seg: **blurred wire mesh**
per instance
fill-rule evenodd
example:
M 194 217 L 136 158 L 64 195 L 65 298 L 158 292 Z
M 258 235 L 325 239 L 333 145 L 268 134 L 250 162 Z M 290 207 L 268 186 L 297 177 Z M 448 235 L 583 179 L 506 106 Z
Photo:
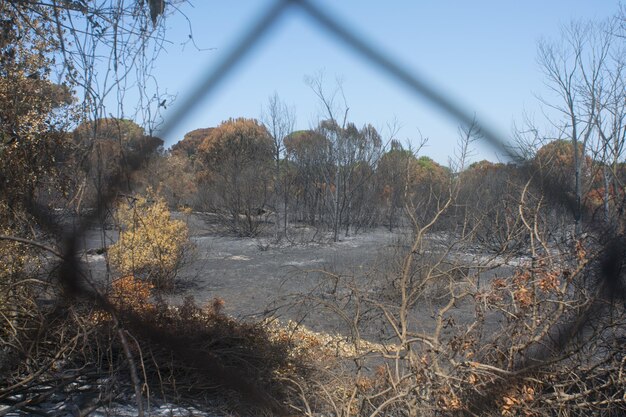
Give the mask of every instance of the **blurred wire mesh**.
M 339 17 L 328 13 L 313 1 L 307 0 L 277 0 L 266 8 L 246 32 L 241 35 L 238 41 L 212 71 L 208 71 L 204 77 L 191 92 L 183 93 L 181 102 L 168 117 L 159 132 L 162 136 L 166 136 L 174 130 L 198 103 L 210 96 L 223 79 L 250 53 L 259 46 L 260 42 L 289 10 L 298 8 L 321 31 L 328 33 L 348 51 L 356 52 L 362 59 L 364 65 L 369 65 L 379 71 L 382 76 L 386 76 L 404 87 L 414 95 L 416 100 L 422 100 L 446 114 L 453 120 L 465 127 L 474 126 L 480 133 L 480 138 L 489 144 L 493 149 L 513 162 L 522 162 L 523 158 L 519 156 L 505 138 L 499 136 L 488 126 L 483 123 L 473 112 L 458 105 L 454 98 L 444 95 L 440 90 L 424 81 L 420 75 L 402 65 L 364 40 L 357 32 L 351 29 Z M 606 252 L 608 256 L 603 262 L 603 267 L 599 270 L 598 283 L 609 283 L 613 297 L 623 298 L 623 289 L 618 275 L 620 269 L 623 245 L 619 236 L 612 236 L 606 240 Z M 84 227 L 70 231 L 66 237 L 67 244 L 63 253 L 66 271 L 80 271 L 79 266 L 75 257 L 75 247 L 78 237 L 84 231 Z M 84 291 L 86 287 L 77 273 L 71 273 L 60 277 L 64 286 L 79 292 Z M 557 200 L 571 200 L 561 189 L 551 188 L 545 190 L 547 197 Z M 103 206 L 109 205 L 115 196 L 115 183 L 122 179 L 114 178 L 110 190 L 99 203 Z M 39 214 L 38 218 L 42 219 L 41 212 L 32 206 L 33 213 Z M 574 207 L 572 202 L 570 209 Z
M 260 42 L 277 23 L 291 9 L 297 9 L 304 13 L 318 29 L 332 35 L 337 42 L 345 47 L 346 51 L 360 55 L 366 63 L 405 88 L 415 96 L 415 100 L 422 100 L 445 113 L 462 126 L 474 125 L 481 133 L 481 138 L 500 153 L 515 162 L 523 162 L 521 158 L 508 143 L 506 139 L 498 136 L 490 127 L 477 120 L 473 112 L 459 106 L 454 99 L 443 94 L 435 87 L 423 81 L 419 74 L 404 67 L 371 44 L 365 42 L 359 34 L 349 28 L 339 17 L 331 15 L 311 0 L 277 0 L 266 8 L 247 32 L 242 34 L 240 39 L 214 70 L 207 72 L 202 81 L 196 85 L 194 91 L 183 98 L 182 102 L 166 120 L 159 134 L 166 136 L 178 126 L 190 109 L 203 99 L 210 96 L 226 75 L 241 62 L 244 57 L 258 47 Z M 60 284 L 66 291 L 66 295 L 88 297 L 105 309 L 111 311 L 115 308 L 90 285 L 83 272 L 80 261 L 77 257 L 77 244 L 91 219 L 88 215 L 78 228 L 65 229 L 65 248 L 58 255 L 62 260 L 59 276 Z M 624 252 L 623 238 L 618 235 L 610 235 L 605 240 L 605 256 L 598 265 L 596 281 L 598 286 L 606 289 L 599 293 L 611 296 L 612 300 L 624 301 L 624 289 L 620 277 Z M 565 346 L 568 340 L 577 336 L 583 329 L 585 321 L 593 318 L 596 311 L 592 309 L 572 318 L 571 323 L 565 325 L 558 346 Z M 59 227 L 42 208 L 33 203 L 29 209 L 34 216 L 51 229 L 58 231 Z M 113 178 L 99 205 L 101 209 L 112 203 L 117 186 L 124 178 Z M 545 189 L 546 197 L 557 200 L 569 200 L 562 189 Z M 541 355 L 555 355 L 555 351 L 544 350 L 520 365 L 521 370 L 530 363 L 537 363 Z M 522 375 L 513 373 L 509 378 L 511 383 Z M 482 411 L 477 404 L 469 408 Z M 501 385 L 491 389 L 502 389 Z
M 416 100 L 422 100 L 448 115 L 452 119 L 466 127 L 474 124 L 480 131 L 484 140 L 510 160 L 521 162 L 520 156 L 509 146 L 504 138 L 500 137 L 488 126 L 476 119 L 475 113 L 459 106 L 453 97 L 448 97 L 433 86 L 424 81 L 420 75 L 406 68 L 372 45 L 362 40 L 361 36 L 338 18 L 328 13 L 312 1 L 304 0 L 278 0 L 267 8 L 252 26 L 240 39 L 222 61 L 198 83 L 198 88 L 185 97 L 174 113 L 169 116 L 161 131 L 163 136 L 167 136 L 200 100 L 209 96 L 228 73 L 248 54 L 255 48 L 262 39 L 289 10 L 296 8 L 304 13 L 307 18 L 321 30 L 333 36 L 337 42 L 345 47 L 347 53 L 352 52 L 358 54 L 364 61 L 366 65 L 370 65 L 380 71 L 381 75 L 389 77 L 415 95 Z

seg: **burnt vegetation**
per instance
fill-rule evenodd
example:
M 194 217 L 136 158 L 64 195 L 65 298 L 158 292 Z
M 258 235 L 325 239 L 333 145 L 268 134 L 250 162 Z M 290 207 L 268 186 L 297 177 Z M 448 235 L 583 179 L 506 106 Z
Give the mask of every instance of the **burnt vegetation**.
M 84 416 L 118 403 L 133 402 L 139 415 L 149 415 L 155 403 L 175 402 L 224 413 L 323 416 L 505 415 L 510 416 L 625 415 L 625 241 L 626 167 L 625 163 L 624 14 L 607 21 L 571 25 L 558 41 L 539 45 L 539 62 L 547 81 L 563 100 L 549 105 L 559 110 L 563 120 L 552 120 L 558 138 L 531 125 L 517 131 L 510 163 L 468 162 L 472 145 L 484 135 L 478 122 L 460 128 L 456 157 L 445 167 L 421 153 L 425 140 L 411 146 L 400 143 L 393 125 L 384 131 L 353 123 L 341 84 L 330 85 L 320 73 L 306 81 L 324 111 L 311 129 L 295 131 L 294 111 L 274 95 L 259 120 L 236 118 L 190 132 L 169 150 L 157 136 L 160 114 L 172 97 L 149 93 L 151 60 L 145 50 L 157 51 L 164 40 L 163 21 L 169 12 L 164 1 L 124 1 L 99 4 L 89 1 L 0 1 L 0 255 L 0 415 L 66 415 L 70 410 Z M 193 214 L 212 224 L 214 234 L 266 239 L 259 249 L 312 242 L 328 244 L 381 227 L 398 234 L 396 239 L 367 270 L 347 272 L 329 270 L 302 271 L 314 285 L 292 299 L 299 307 L 335 316 L 344 324 L 342 335 L 329 335 L 269 316 L 257 321 L 235 319 L 224 313 L 224 301 L 218 298 L 200 305 L 190 296 L 175 306 L 167 296 L 177 289 L 179 270 L 193 250 L 185 217 Z M 106 94 L 122 93 L 127 85 L 140 85 L 140 104 L 132 117 L 103 117 Z M 98 58 L 115 64 L 112 78 L 103 80 L 91 72 Z M 101 232 L 101 247 L 88 254 L 83 241 L 87 229 Z M 89 258 L 104 256 L 106 271 L 91 270 Z M 123 24 L 110 26 L 111 16 L 124 16 Z M 96 88 L 111 81 L 111 90 Z M 87 32 L 86 43 L 75 42 Z

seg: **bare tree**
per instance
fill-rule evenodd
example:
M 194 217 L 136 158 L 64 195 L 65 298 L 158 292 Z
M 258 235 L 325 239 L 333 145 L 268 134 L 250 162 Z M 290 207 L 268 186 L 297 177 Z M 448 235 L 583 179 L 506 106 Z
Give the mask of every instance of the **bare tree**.
M 577 237 L 582 232 L 583 194 L 585 172 L 583 170 L 584 161 L 599 124 L 603 116 L 598 114 L 606 102 L 607 89 L 611 83 L 606 74 L 613 48 L 614 37 L 611 28 L 614 23 L 610 22 L 590 23 L 575 22 L 563 28 L 559 42 L 542 41 L 539 45 L 539 63 L 547 78 L 547 84 L 559 98 L 561 102 L 554 103 L 543 100 L 545 104 L 555 110 L 562 116 L 561 120 L 552 122 L 565 138 L 571 141 L 573 147 L 575 195 L 573 207 L 575 230 Z
M 320 133 L 329 140 L 331 150 L 333 145 L 341 141 L 341 134 L 346 125 L 349 108 L 346 101 L 341 82 L 337 79 L 337 87 L 330 93 L 325 90 L 324 82 L 324 74 L 321 72 L 314 76 L 305 78 L 306 82 L 314 93 L 318 98 L 324 110 L 325 116 L 328 120 L 326 124 L 320 122 Z M 326 172 L 326 184 L 332 200 L 333 212 L 332 221 L 333 241 L 337 241 L 339 232 L 340 222 L 339 218 L 341 205 L 340 199 L 339 178 L 340 173 L 338 167 L 340 161 L 338 157 L 331 152 L 328 156 L 334 161 L 334 172 Z M 341 98 L 342 104 L 337 103 Z
M 373 126 L 367 125 L 359 129 L 352 123 L 348 122 L 348 114 L 349 110 L 341 82 L 338 79 L 336 87 L 332 92 L 328 92 L 324 85 L 324 77 L 322 72 L 314 77 L 307 77 L 306 81 L 319 100 L 324 110 L 326 119 L 321 121 L 315 131 L 326 138 L 329 147 L 327 155 L 329 163 L 322 166 L 326 193 L 330 196 L 332 207 L 331 215 L 333 242 L 338 240 L 340 228 L 345 225 L 346 235 L 350 233 L 352 204 L 356 192 L 374 172 L 374 166 L 381 154 L 382 146 L 382 138 Z
M 609 55 L 601 69 L 600 80 L 592 89 L 589 85 L 586 93 L 597 107 L 594 113 L 594 125 L 598 135 L 596 156 L 601 162 L 603 189 L 602 197 L 603 219 L 608 224 L 614 225 L 623 212 L 624 200 L 623 195 L 620 202 L 619 196 L 623 191 L 625 186 L 619 172 L 619 162 L 623 161 L 626 141 L 626 88 L 624 77 L 626 68 L 624 43 L 617 37 L 608 36 L 603 39 L 609 49 Z M 608 30 L 612 33 L 616 32 L 617 22 L 613 21 L 608 24 Z M 611 206 L 615 208 L 611 214 Z
M 282 234 L 287 235 L 288 217 L 288 201 L 287 178 L 283 173 L 281 169 L 285 151 L 284 139 L 293 132 L 295 124 L 295 112 L 293 108 L 289 108 L 285 103 L 281 101 L 276 91 L 268 100 L 267 108 L 263 111 L 262 121 L 266 127 L 273 141 L 274 169 L 274 193 L 275 229 L 276 239 L 279 239 L 281 234 L 281 212 L 280 206 L 282 201 Z

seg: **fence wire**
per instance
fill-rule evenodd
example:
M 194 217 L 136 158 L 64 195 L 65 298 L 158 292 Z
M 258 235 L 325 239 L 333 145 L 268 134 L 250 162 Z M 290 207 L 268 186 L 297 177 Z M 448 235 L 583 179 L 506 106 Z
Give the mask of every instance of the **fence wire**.
M 195 105 L 212 94 L 221 81 L 249 54 L 258 47 L 260 42 L 289 10 L 296 9 L 305 14 L 320 30 L 329 34 L 349 52 L 354 52 L 363 58 L 366 63 L 402 86 L 414 95 L 415 100 L 421 100 L 444 112 L 460 124 L 466 126 L 474 125 L 481 133 L 481 138 L 495 150 L 514 162 L 523 162 L 523 158 L 502 138 L 467 109 L 461 107 L 456 101 L 425 81 L 421 77 L 364 40 L 338 17 L 329 13 L 311 0 L 277 0 L 262 11 L 256 21 L 212 71 L 206 73 L 203 79 L 166 120 L 159 133 L 166 137 L 176 128 Z M 110 183 L 98 205 L 99 210 L 82 218 L 78 227 L 64 228 L 42 207 L 32 200 L 28 210 L 46 229 L 58 235 L 62 233 L 63 248 L 60 253 L 46 247 L 60 258 L 58 281 L 69 300 L 79 297 L 90 300 L 104 310 L 116 314 L 116 309 L 90 282 L 78 254 L 79 243 L 88 227 L 95 219 L 99 211 L 103 210 L 113 202 L 118 188 L 123 182 L 123 178 L 117 176 Z M 490 386 L 484 396 L 469 404 L 469 409 L 476 414 L 487 411 L 484 399 L 503 391 L 520 380 L 527 373 L 558 355 L 565 346 L 583 332 L 588 321 L 593 319 L 599 310 L 598 303 L 562 325 L 558 340 L 554 345 L 537 352 L 519 365 L 509 376 Z M 618 305 L 625 301 L 625 287 L 621 277 L 624 267 L 623 263 L 626 246 L 622 235 L 612 230 L 606 229 L 599 223 L 587 224 L 604 237 L 604 248 L 595 273 L 595 280 L 600 298 Z M 568 209 L 573 212 L 575 204 L 562 188 L 544 188 L 546 198 L 561 202 L 566 200 Z M 140 318 L 130 318 L 139 322 Z

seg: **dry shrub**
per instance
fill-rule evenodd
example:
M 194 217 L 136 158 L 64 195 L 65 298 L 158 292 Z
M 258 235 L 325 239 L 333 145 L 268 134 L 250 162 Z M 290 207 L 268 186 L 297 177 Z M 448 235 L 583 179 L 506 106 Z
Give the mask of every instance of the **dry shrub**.
M 3 239 L 0 243 L 0 381 L 21 367 L 19 360 L 29 357 L 32 348 L 30 341 L 37 333 L 42 321 L 42 314 L 39 301 L 47 293 L 50 288 L 49 282 L 45 279 L 45 264 L 39 252 L 31 247 L 22 243 Z M 16 232 L 15 228 L 4 226 L 0 228 L 0 235 L 12 235 Z M 5 215 L 4 207 L 0 203 L 0 214 Z
M 151 292 L 154 287 L 153 285 L 137 279 L 133 275 L 129 275 L 112 281 L 112 290 L 111 299 L 115 305 L 122 307 L 126 307 L 136 311 L 150 310 L 154 307 L 150 302 Z
M 257 414 L 261 412 L 282 413 L 291 396 L 290 384 L 285 375 L 298 379 L 305 371 L 296 360 L 301 356 L 290 354 L 293 345 L 272 335 L 265 324 L 241 322 L 222 314 L 223 300 L 215 299 L 203 307 L 197 306 L 190 297 L 180 306 L 169 305 L 162 301 L 149 302 L 150 285 L 130 276 L 116 281 L 111 292 L 111 302 L 116 310 L 95 310 L 86 303 L 78 302 L 68 306 L 58 306 L 44 313 L 30 332 L 19 340 L 31 355 L 22 357 L 0 383 L 0 401 L 22 398 L 18 410 L 34 410 L 33 406 L 51 397 L 62 398 L 78 394 L 93 397 L 95 404 L 106 406 L 111 401 L 128 401 L 128 394 L 137 386 L 144 400 L 153 397 L 168 401 L 192 404 L 201 409 L 218 402 L 232 412 Z M 133 381 L 132 367 L 137 369 L 138 381 Z
M 107 343 L 100 343 L 113 353 L 108 357 L 122 357 L 122 341 L 115 338 L 112 330 L 116 322 L 126 331 L 132 341 L 131 348 L 144 376 L 142 383 L 161 397 L 200 404 L 211 396 L 229 400 L 233 409 L 249 406 L 279 410 L 282 406 L 282 401 L 288 394 L 286 384 L 280 377 L 288 369 L 290 373 L 296 372 L 299 367 L 291 353 L 291 346 L 284 340 L 274 337 L 265 324 L 241 322 L 222 313 L 224 301 L 217 297 L 201 308 L 188 296 L 180 306 L 173 306 L 158 298 L 152 302 L 152 285 L 131 276 L 127 276 L 113 281 L 110 300 L 116 308 L 115 318 L 107 313 L 96 315 L 94 322 L 99 328 L 99 337 L 106 336 Z M 115 377 L 125 376 L 125 372 L 117 372 Z
M 368 333 L 385 335 L 385 343 L 372 344 L 356 338 L 353 344 L 364 348 L 348 355 L 326 343 L 324 337 L 302 336 L 311 369 L 305 381 L 298 381 L 303 415 L 331 414 L 339 416 L 428 416 L 447 415 L 470 416 L 582 416 L 591 415 L 622 416 L 626 411 L 626 398 L 623 393 L 626 358 L 625 340 L 626 316 L 622 307 L 614 303 L 621 295 L 607 290 L 597 277 L 607 269 L 605 255 L 593 256 L 592 244 L 580 242 L 560 251 L 556 246 L 542 242 L 533 248 L 534 257 L 514 268 L 501 267 L 499 277 L 483 278 L 479 287 L 477 273 L 482 267 L 473 267 L 451 254 L 421 254 L 411 250 L 403 256 L 402 269 L 384 268 L 392 283 L 377 293 L 363 288 L 363 281 L 341 281 L 334 294 L 343 294 L 352 304 L 341 303 L 339 297 L 327 292 L 320 299 L 328 306 L 335 302 L 358 328 L 352 334 L 365 334 L 369 326 L 378 326 Z M 430 297 L 440 285 L 448 290 L 437 294 L 437 302 L 428 302 L 423 296 Z M 366 322 L 366 311 L 383 319 Z
M 155 305 L 155 312 L 145 314 L 139 321 L 134 313 L 123 317 L 122 321 L 141 347 L 145 359 L 143 364 L 147 378 L 146 383 L 152 387 L 153 392 L 159 392 L 166 397 L 194 401 L 212 395 L 229 398 L 234 409 L 251 406 L 277 411 L 283 408 L 283 400 L 288 397 L 287 386 L 280 376 L 285 368 L 295 373 L 298 366 L 290 355 L 289 345 L 283 341 L 273 338 L 262 324 L 240 322 L 221 313 L 223 301 L 216 299 L 203 308 L 196 305 L 189 296 L 181 306 L 173 307 L 161 302 Z
M 108 297 L 112 307 L 120 311 L 131 312 L 142 316 L 155 312 L 155 305 L 152 300 L 154 285 L 136 278 L 132 275 L 128 275 L 112 281 Z M 96 323 L 113 320 L 111 313 L 101 310 L 95 310 L 92 315 L 92 321 Z
M 151 282 L 157 289 L 172 289 L 178 270 L 184 258 L 185 250 L 189 248 L 188 229 L 184 221 L 172 219 L 165 200 L 148 188 L 147 195 L 134 198 L 128 203 L 119 205 L 117 213 L 117 223 L 120 229 L 119 240 L 109 248 L 109 260 L 117 271 L 123 276 L 133 275 Z

